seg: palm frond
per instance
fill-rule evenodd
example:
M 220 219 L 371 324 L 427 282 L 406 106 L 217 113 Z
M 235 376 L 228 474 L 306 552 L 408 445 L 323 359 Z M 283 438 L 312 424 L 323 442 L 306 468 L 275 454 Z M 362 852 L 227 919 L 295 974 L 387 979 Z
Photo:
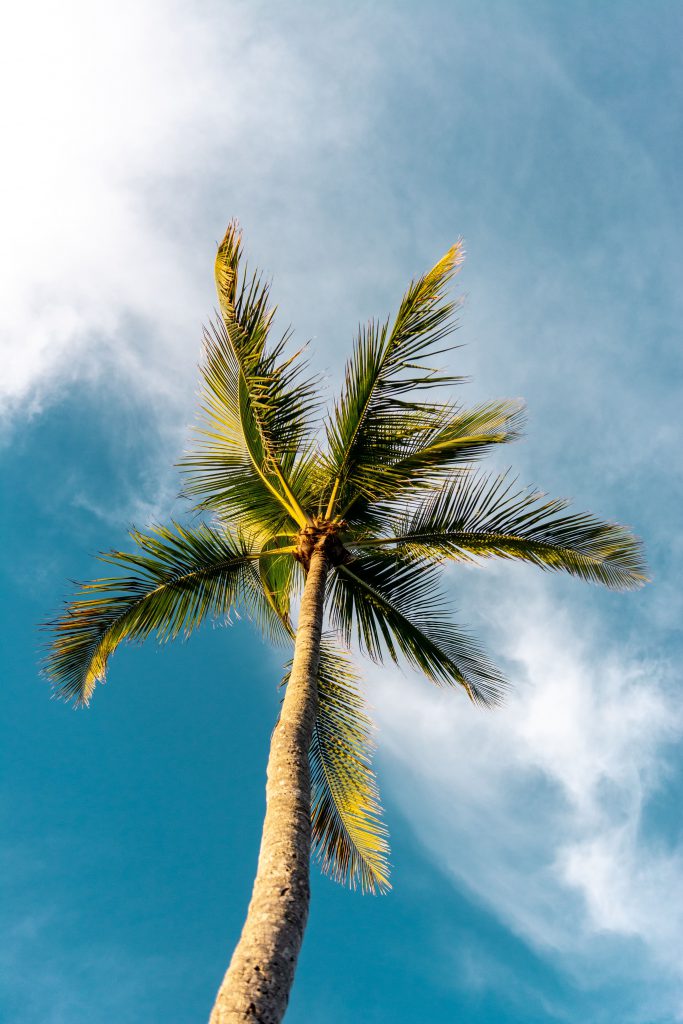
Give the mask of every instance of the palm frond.
M 425 364 L 445 350 L 437 346 L 455 329 L 454 316 L 458 304 L 445 299 L 447 285 L 463 260 L 459 242 L 425 275 L 412 282 L 403 299 L 393 325 L 373 321 L 361 330 L 346 368 L 344 388 L 334 407 L 334 416 L 327 422 L 329 495 L 326 513 L 328 518 L 345 507 L 357 494 L 373 497 L 377 467 L 389 457 L 393 461 L 413 444 L 417 434 L 435 426 L 440 406 L 406 397 L 409 393 L 461 381 Z
M 357 675 L 351 661 L 325 636 L 322 641 L 318 674 L 318 709 L 309 754 L 312 789 L 311 813 L 314 851 L 323 871 L 337 881 L 366 892 L 383 892 L 389 889 L 388 836 L 384 825 L 375 776 L 371 768 L 372 724 L 366 713 Z
M 412 439 L 400 445 L 396 452 L 384 452 L 372 474 L 372 482 L 361 495 L 351 499 L 342 511 L 343 518 L 357 525 L 372 524 L 378 517 L 377 511 L 371 507 L 379 501 L 384 506 L 379 514 L 380 521 L 386 514 L 386 502 L 391 504 L 422 501 L 424 490 L 439 487 L 457 470 L 488 454 L 495 445 L 510 443 L 520 438 L 524 420 L 524 404 L 518 400 L 498 400 L 467 409 L 446 405 L 438 407 L 432 423 L 417 431 Z
M 59 617 L 47 624 L 54 637 L 45 661 L 45 670 L 59 696 L 73 700 L 79 705 L 88 703 L 97 682 L 104 681 L 109 657 L 123 640 L 143 641 L 153 634 L 161 642 L 191 633 L 207 618 L 226 618 L 244 591 L 245 577 L 255 556 L 239 538 L 203 525 L 191 531 L 175 523 L 171 528 L 157 527 L 152 534 L 132 533 L 139 550 L 133 553 L 114 551 L 102 556 L 101 560 L 129 574 L 103 578 L 84 584 Z
M 262 497 L 258 507 L 265 519 L 264 532 L 271 531 L 277 522 L 276 506 L 280 505 L 280 527 L 285 519 L 301 527 L 309 520 L 291 486 L 299 459 L 312 447 L 314 431 L 313 414 L 318 403 L 319 381 L 303 377 L 305 366 L 299 354 L 285 355 L 290 338 L 289 331 L 270 348 L 266 348 L 275 310 L 269 305 L 269 288 L 258 273 L 241 272 L 242 242 L 238 225 L 231 222 L 216 256 L 216 279 L 221 319 L 205 332 L 205 355 L 202 367 L 204 425 L 199 434 L 198 447 L 183 463 L 189 477 L 188 493 L 204 495 L 204 507 L 237 507 L 239 514 L 249 522 L 249 502 L 240 498 L 240 480 L 245 479 L 251 492 L 255 492 L 257 481 L 267 494 Z
M 385 650 L 396 663 L 400 652 L 408 662 L 437 684 L 461 685 L 473 702 L 488 707 L 501 703 L 506 684 L 502 674 L 490 661 L 477 641 L 448 617 L 448 607 L 438 588 L 437 573 L 425 560 L 408 561 L 392 551 L 391 557 L 375 554 L 355 558 L 351 563 L 337 566 L 331 580 L 329 597 L 332 623 L 348 646 L 355 630 L 361 649 L 376 661 L 381 662 Z
M 286 530 L 293 534 L 299 527 L 291 510 L 285 506 L 273 485 L 255 463 L 252 452 L 258 450 L 259 439 L 252 417 L 246 415 L 242 421 L 238 365 L 229 343 L 225 324 L 211 321 L 204 333 L 204 356 L 201 370 L 204 383 L 202 391 L 202 425 L 196 432 L 192 448 L 180 463 L 186 477 L 185 494 L 202 498 L 199 507 L 229 518 L 232 525 L 239 525 L 265 539 Z
M 417 511 L 395 524 L 396 532 L 392 537 L 368 542 L 399 551 L 403 557 L 463 560 L 491 556 L 527 561 L 545 570 L 566 572 L 583 580 L 602 584 L 613 589 L 634 589 L 647 581 L 647 571 L 640 542 L 626 527 L 601 520 L 589 513 L 562 514 L 570 503 L 564 499 L 548 499 L 546 495 L 531 489 L 515 490 L 507 475 L 494 477 L 483 475 L 457 477 Z
M 262 548 L 258 562 L 253 565 L 249 579 L 250 589 L 252 597 L 250 614 L 257 622 L 266 638 L 276 643 L 291 641 L 295 636 L 290 616 L 293 599 L 301 592 L 303 581 L 302 566 L 292 557 L 294 549 L 283 548 L 286 538 L 275 537 Z

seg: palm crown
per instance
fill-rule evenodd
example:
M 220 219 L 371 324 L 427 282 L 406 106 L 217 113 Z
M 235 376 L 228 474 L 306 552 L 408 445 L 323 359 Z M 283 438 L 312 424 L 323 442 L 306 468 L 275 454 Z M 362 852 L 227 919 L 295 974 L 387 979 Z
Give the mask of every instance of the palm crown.
M 207 618 L 226 620 L 234 607 L 246 608 L 271 640 L 290 643 L 296 635 L 291 615 L 304 581 L 312 547 L 322 541 L 330 567 L 325 596 L 328 630 L 320 649 L 317 716 L 310 748 L 313 839 L 323 868 L 337 878 L 373 891 L 388 887 L 387 840 L 369 757 L 371 730 L 355 672 L 345 652 L 354 642 L 375 661 L 403 659 L 435 683 L 461 687 L 473 702 L 488 707 L 499 702 L 506 682 L 472 635 L 451 621 L 447 602 L 439 589 L 439 570 L 445 561 L 469 561 L 492 556 L 522 560 L 614 588 L 637 588 L 646 578 L 639 544 L 628 530 L 586 514 L 566 513 L 567 503 L 529 490 L 518 490 L 505 478 L 481 474 L 473 464 L 493 447 L 518 438 L 524 413 L 519 401 L 495 401 L 467 409 L 439 399 L 434 389 L 460 381 L 433 367 L 455 325 L 456 304 L 447 297 L 448 286 L 462 259 L 460 245 L 453 246 L 431 270 L 411 283 L 393 320 L 373 321 L 359 331 L 340 394 L 321 425 L 318 406 L 319 381 L 308 376 L 302 354 L 288 355 L 289 332 L 272 344 L 273 314 L 266 282 L 243 268 L 241 233 L 232 222 L 217 252 L 216 275 L 220 312 L 204 332 L 202 423 L 190 454 L 183 460 L 188 492 L 212 520 L 193 527 L 177 524 L 132 535 L 138 550 L 101 556 L 117 573 L 84 585 L 55 621 L 46 669 L 60 695 L 87 705 L 97 682 L 104 680 L 109 657 L 122 640 L 169 639 L 189 634 Z

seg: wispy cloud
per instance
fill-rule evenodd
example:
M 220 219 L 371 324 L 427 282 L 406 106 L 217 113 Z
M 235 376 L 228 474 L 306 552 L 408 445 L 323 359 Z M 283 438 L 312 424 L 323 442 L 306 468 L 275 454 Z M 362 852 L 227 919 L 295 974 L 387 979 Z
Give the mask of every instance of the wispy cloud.
M 615 975 L 630 985 L 649 967 L 641 998 L 651 990 L 654 976 L 662 980 L 663 1006 L 683 993 L 683 979 L 678 952 L 683 944 L 683 846 L 669 843 L 651 819 L 643 826 L 649 803 L 666 783 L 669 745 L 683 736 L 683 715 L 673 691 L 667 666 L 643 657 L 637 650 L 611 648 L 599 626 L 589 630 L 577 611 L 557 605 L 542 584 L 517 586 L 514 598 L 500 598 L 500 580 L 492 581 L 488 589 L 497 652 L 504 657 L 516 685 L 505 708 L 490 715 L 475 711 L 455 693 L 430 690 L 423 681 L 402 681 L 383 670 L 371 686 L 381 727 L 380 749 L 388 752 L 387 783 L 437 865 L 484 903 L 516 933 L 581 977 L 583 984 L 599 985 Z
M 58 8 L 46 2 L 9 12 L 1 46 L 0 85 L 8 101 L 5 134 L 16 159 L 2 168 L 2 261 L 3 299 L 0 322 L 4 370 L 0 387 L 1 411 L 27 413 L 55 395 L 65 383 L 117 374 L 138 392 L 176 409 L 193 396 L 200 323 L 214 303 L 210 271 L 215 242 L 234 213 L 247 218 L 255 200 L 265 223 L 277 222 L 279 215 L 267 202 L 279 203 L 289 188 L 291 203 L 310 193 L 310 181 L 290 181 L 305 162 L 308 172 L 346 147 L 363 125 L 359 106 L 349 111 L 321 75 L 324 46 L 313 60 L 294 32 L 287 37 L 250 5 L 191 5 L 155 0 L 142 6 L 125 0 L 115 8 L 69 0 Z M 317 124 L 311 146 L 308 126 Z

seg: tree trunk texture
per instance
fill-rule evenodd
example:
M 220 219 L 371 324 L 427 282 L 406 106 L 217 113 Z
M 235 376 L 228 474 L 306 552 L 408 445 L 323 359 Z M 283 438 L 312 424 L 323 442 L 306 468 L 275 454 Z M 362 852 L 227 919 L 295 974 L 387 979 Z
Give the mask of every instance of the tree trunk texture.
M 308 753 L 317 710 L 317 677 L 328 561 L 322 545 L 312 553 L 302 599 L 292 668 L 278 722 L 273 733 L 267 770 L 266 809 L 256 877 L 245 923 L 210 1017 L 210 1024 L 279 1024 L 285 1012 L 308 915 L 310 888 L 311 823 L 310 818 L 311 789 Z

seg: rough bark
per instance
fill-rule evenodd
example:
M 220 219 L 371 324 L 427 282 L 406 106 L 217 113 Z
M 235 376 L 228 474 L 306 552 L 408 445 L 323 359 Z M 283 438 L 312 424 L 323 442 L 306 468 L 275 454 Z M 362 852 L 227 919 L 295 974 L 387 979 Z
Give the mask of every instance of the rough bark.
M 244 928 L 211 1013 L 210 1024 L 278 1024 L 285 1012 L 308 916 L 311 837 L 310 808 L 311 790 L 308 754 L 317 708 L 317 679 L 327 563 L 324 537 L 312 554 L 302 599 L 292 667 L 279 719 L 272 737 L 267 772 L 266 809 L 256 878 Z

